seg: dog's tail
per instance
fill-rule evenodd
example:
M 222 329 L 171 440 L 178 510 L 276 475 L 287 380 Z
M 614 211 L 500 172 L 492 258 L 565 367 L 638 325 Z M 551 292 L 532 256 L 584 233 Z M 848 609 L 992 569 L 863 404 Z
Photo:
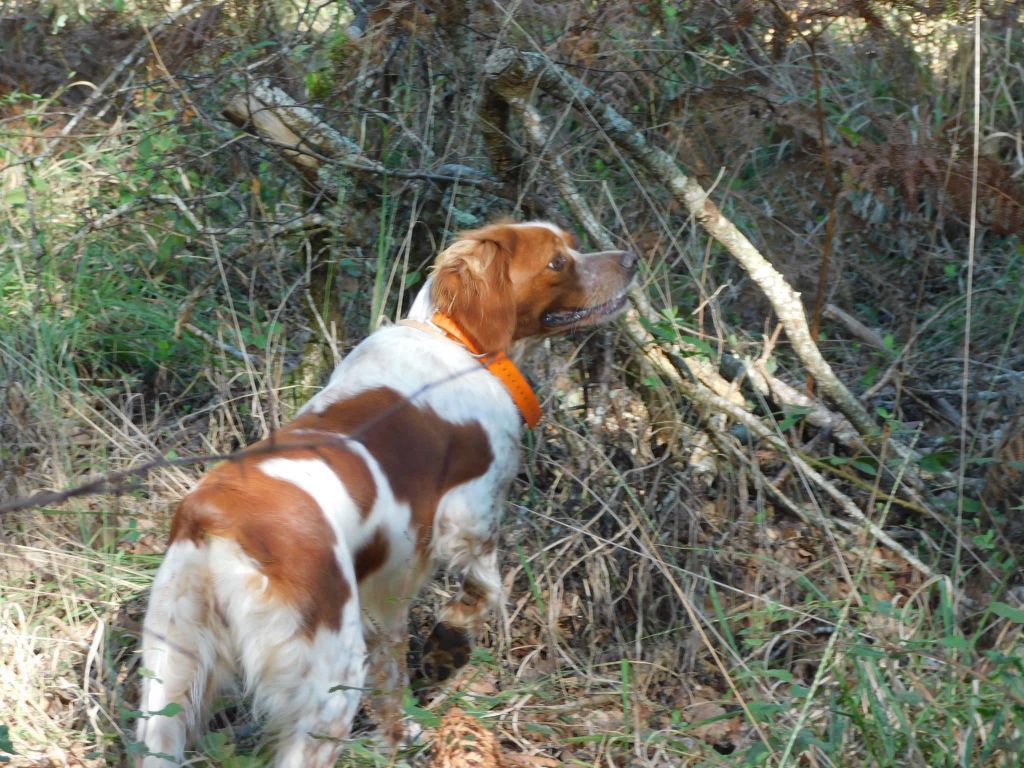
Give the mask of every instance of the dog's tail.
M 209 614 L 214 605 L 210 589 L 208 550 L 185 539 L 172 543 L 155 578 L 142 636 L 143 675 L 137 736 L 141 753 L 136 763 L 144 768 L 162 768 L 181 764 L 188 734 L 203 714 L 217 666 L 217 644 Z

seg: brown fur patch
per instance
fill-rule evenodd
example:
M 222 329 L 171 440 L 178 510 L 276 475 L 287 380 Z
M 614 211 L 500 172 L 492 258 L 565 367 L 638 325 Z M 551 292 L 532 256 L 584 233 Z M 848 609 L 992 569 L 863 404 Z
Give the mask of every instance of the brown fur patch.
M 302 615 L 304 632 L 311 637 L 322 624 L 334 630 L 340 629 L 342 608 L 351 596 L 351 587 L 341 572 L 334 555 L 335 535 L 315 499 L 289 482 L 267 476 L 253 466 L 254 461 L 243 459 L 223 463 L 211 470 L 201 484 L 180 503 L 172 525 L 171 540 L 188 539 L 199 545 L 210 535 L 233 540 L 258 563 L 261 573 L 267 577 L 271 595 L 296 607 Z
M 318 503 L 308 494 L 288 481 L 264 475 L 257 466 L 269 458 L 320 459 L 336 473 L 366 519 L 376 500 L 376 485 L 365 461 L 348 447 L 348 439 L 359 440 L 380 464 L 397 499 L 410 505 L 419 549 L 423 553 L 429 543 L 438 501 L 449 489 L 483 474 L 494 458 L 485 432 L 478 422 L 459 426 L 443 420 L 431 409 L 412 405 L 394 390 L 379 387 L 333 404 L 322 413 L 305 413 L 278 432 L 211 470 L 198 487 L 181 502 L 172 523 L 170 541 L 188 539 L 200 546 L 208 535 L 235 540 L 259 565 L 261 573 L 268 578 L 272 595 L 299 608 L 306 633 L 311 636 L 321 624 L 338 630 L 344 604 L 352 592 L 333 555 L 336 538 Z M 354 555 L 357 578 L 361 580 L 385 564 L 389 549 L 384 531 L 378 528 L 370 542 Z
M 293 422 L 281 430 L 211 470 L 196 489 L 182 501 L 173 520 L 170 537 L 171 541 L 185 538 L 201 545 L 206 536 L 218 536 L 234 540 L 259 564 L 260 570 L 269 580 L 271 594 L 299 608 L 306 633 L 311 636 L 321 624 L 338 630 L 343 606 L 351 595 L 351 590 L 334 557 L 335 535 L 315 499 L 288 481 L 267 476 L 258 470 L 258 463 L 273 458 L 322 460 L 339 478 L 365 519 L 376 500 L 376 484 L 363 458 L 352 451 L 340 436 L 313 431 L 300 433 Z
M 483 352 L 505 351 L 512 342 L 515 328 L 516 310 L 509 272 L 515 240 L 510 238 L 495 239 L 493 235 L 482 234 L 480 240 L 465 236 L 454 243 L 439 256 L 434 268 L 433 299 L 438 309 L 456 320 Z M 506 231 L 515 232 L 511 227 L 500 230 L 492 227 L 478 232 Z
M 374 532 L 373 537 L 359 549 L 355 556 L 355 571 L 357 582 L 361 582 L 367 577 L 381 568 L 387 560 L 389 551 L 388 539 L 383 529 L 379 526 Z
M 322 413 L 306 413 L 290 425 L 297 429 L 321 429 L 328 432 L 348 435 L 362 443 L 376 460 L 387 477 L 396 499 L 409 504 L 412 510 L 412 525 L 416 528 L 418 548 L 423 551 L 429 543 L 438 502 L 447 490 L 484 474 L 494 458 L 485 430 L 479 423 L 454 424 L 441 418 L 431 408 L 412 404 L 394 389 L 383 387 L 365 391 L 330 405 Z

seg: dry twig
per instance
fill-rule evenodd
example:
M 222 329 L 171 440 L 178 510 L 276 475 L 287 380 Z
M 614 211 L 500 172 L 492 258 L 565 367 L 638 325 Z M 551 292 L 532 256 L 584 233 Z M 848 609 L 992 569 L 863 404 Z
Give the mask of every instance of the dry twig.
M 305 177 L 333 197 L 338 197 L 337 183 L 325 173 L 325 167 L 339 166 L 356 173 L 494 188 L 498 184 L 478 170 L 464 165 L 450 163 L 435 171 L 413 170 L 389 168 L 365 156 L 357 144 L 321 120 L 306 107 L 299 104 L 284 91 L 262 81 L 252 84 L 248 91 L 229 100 L 223 110 L 225 115 L 237 125 L 253 131 L 269 144 L 278 148 L 283 157 L 299 169 Z

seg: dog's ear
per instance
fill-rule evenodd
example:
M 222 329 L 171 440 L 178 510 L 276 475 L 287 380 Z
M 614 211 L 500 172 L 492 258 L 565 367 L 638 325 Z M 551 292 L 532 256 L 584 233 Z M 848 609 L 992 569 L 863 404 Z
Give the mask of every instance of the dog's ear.
M 455 320 L 484 352 L 492 353 L 506 350 L 512 341 L 516 323 L 516 311 L 510 274 L 510 264 L 515 245 L 515 231 L 510 227 L 496 225 L 464 234 L 437 257 L 433 270 L 432 297 L 435 308 Z

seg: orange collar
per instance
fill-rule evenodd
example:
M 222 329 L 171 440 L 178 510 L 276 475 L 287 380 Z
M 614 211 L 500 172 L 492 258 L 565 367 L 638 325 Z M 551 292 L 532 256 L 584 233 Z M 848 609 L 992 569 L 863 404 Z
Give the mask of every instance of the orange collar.
M 434 327 L 404 319 L 401 324 L 433 331 L 438 330 L 451 339 L 463 345 L 493 375 L 505 386 L 528 428 L 532 429 L 538 424 L 542 414 L 541 407 L 535 394 L 524 376 L 504 352 L 483 353 L 476 343 L 452 317 L 436 311 L 430 320 Z

